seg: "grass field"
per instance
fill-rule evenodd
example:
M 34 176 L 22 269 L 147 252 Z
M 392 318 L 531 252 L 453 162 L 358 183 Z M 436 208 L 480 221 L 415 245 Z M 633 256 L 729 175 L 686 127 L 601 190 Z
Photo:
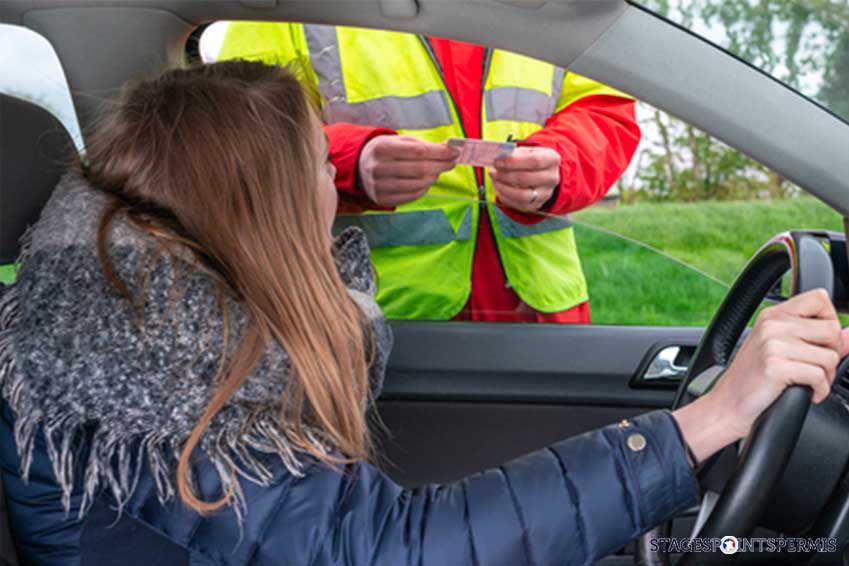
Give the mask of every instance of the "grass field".
M 601 231 L 606 230 L 644 243 L 686 263 L 729 285 L 752 254 L 769 238 L 784 230 L 810 228 L 842 231 L 842 221 L 839 215 L 818 200 L 806 196 L 782 201 L 755 201 L 643 204 L 607 208 L 595 207 L 575 214 L 577 239 L 583 267 L 588 280 L 592 318 L 595 324 L 706 325 L 727 290 L 725 286 L 656 252 Z
M 593 324 L 613 324 L 703 326 L 707 324 L 739 271 L 757 248 L 775 234 L 788 229 L 814 228 L 841 231 L 842 222 L 839 215 L 811 196 L 779 201 L 704 202 L 693 204 L 638 204 L 611 208 L 594 207 L 575 214 L 575 231 L 583 267 L 588 280 Z M 14 277 L 12 266 L 0 267 L 0 282 L 10 282 Z M 642 242 L 670 256 L 675 260 L 610 233 L 606 231 Z M 704 272 L 718 281 L 680 263 L 676 259 Z

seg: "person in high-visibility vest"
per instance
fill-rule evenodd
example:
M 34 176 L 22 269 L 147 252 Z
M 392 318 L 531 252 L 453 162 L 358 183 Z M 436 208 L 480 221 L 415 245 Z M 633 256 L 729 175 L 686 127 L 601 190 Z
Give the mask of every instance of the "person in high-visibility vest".
M 586 323 L 590 321 L 587 286 L 580 263 L 569 214 L 600 200 L 626 168 L 640 140 L 633 99 L 609 87 L 541 61 L 505 51 L 448 40 L 395 32 L 305 24 L 230 22 L 218 59 L 245 58 L 283 65 L 295 63 L 318 88 L 323 98 L 322 112 L 342 203 L 336 227 L 356 225 L 366 230 L 379 280 L 378 300 L 389 318 Z M 516 151 L 487 170 L 456 164 L 457 152 L 444 143 L 449 136 L 499 141 L 520 140 Z

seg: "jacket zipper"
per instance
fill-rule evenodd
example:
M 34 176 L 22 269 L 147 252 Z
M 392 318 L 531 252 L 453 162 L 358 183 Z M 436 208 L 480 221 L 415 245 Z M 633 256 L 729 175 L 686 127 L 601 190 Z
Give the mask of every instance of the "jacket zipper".
M 452 94 L 445 81 L 443 69 L 428 38 L 422 36 L 418 36 L 427 53 L 435 67 L 454 111 L 459 126 L 464 138 L 468 137 L 463 123 L 462 116 Z M 485 190 L 480 181 L 479 168 L 475 166 L 474 170 L 478 193 L 479 200 L 485 201 Z
M 480 214 L 487 214 L 488 224 L 496 250 L 499 264 L 505 283 L 505 288 L 511 288 L 510 282 L 507 276 L 506 269 L 503 262 L 493 224 L 493 219 L 489 217 L 485 189 L 485 172 L 483 168 L 475 168 L 481 172 L 478 181 L 479 185 L 478 190 L 481 197 L 481 209 Z M 483 61 L 483 67 L 480 87 L 481 103 L 479 117 L 479 130 L 482 138 L 484 124 L 483 119 L 485 108 L 485 85 L 490 69 L 492 58 L 492 49 L 486 46 Z
M 507 288 L 511 287 L 498 247 L 497 239 L 492 224 L 492 220 L 488 214 L 483 167 L 473 167 L 479 199 L 479 215 L 487 215 L 488 225 L 495 243 L 499 263 Z M 453 109 L 464 138 L 468 137 L 463 123 L 462 116 L 452 94 L 445 81 L 443 69 L 428 38 L 421 36 L 417 36 L 436 69 Z M 480 86 L 481 100 L 481 106 L 479 114 L 479 130 L 482 136 L 483 130 L 483 119 L 485 86 L 492 58 L 492 48 L 485 47 L 483 62 L 483 67 Z

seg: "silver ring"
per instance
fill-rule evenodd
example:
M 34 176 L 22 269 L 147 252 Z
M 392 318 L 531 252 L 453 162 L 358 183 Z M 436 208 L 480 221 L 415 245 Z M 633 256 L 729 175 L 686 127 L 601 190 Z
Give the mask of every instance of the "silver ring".
M 531 199 L 530 198 L 529 204 L 533 204 L 538 198 L 538 193 L 536 189 L 532 189 L 531 192 L 532 192 Z

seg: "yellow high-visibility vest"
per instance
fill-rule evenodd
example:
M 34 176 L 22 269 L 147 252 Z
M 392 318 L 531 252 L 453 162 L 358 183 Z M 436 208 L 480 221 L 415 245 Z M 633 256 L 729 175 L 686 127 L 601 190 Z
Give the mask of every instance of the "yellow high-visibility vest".
M 569 215 L 550 217 L 531 226 L 514 221 L 495 204 L 495 192 L 487 174 L 483 187 L 478 185 L 473 167 L 461 165 L 443 174 L 424 196 L 391 212 L 372 211 L 337 216 L 337 228 L 355 225 L 364 229 L 372 249 L 372 258 L 380 279 L 377 299 L 390 319 L 450 319 L 462 309 L 470 294 L 472 264 L 481 213 L 488 213 L 501 262 L 509 284 L 524 302 L 541 312 L 560 312 L 589 299 Z M 280 65 L 294 64 L 318 87 L 323 97 L 322 118 L 328 124 L 341 122 L 388 128 L 432 142 L 443 142 L 449 137 L 466 137 L 459 116 L 440 72 L 438 61 L 426 38 L 406 33 L 320 25 L 236 22 L 230 24 L 218 59 L 244 58 Z M 548 118 L 582 97 L 598 94 L 625 95 L 608 87 L 541 61 L 498 49 L 486 49 L 481 122 L 482 140 L 523 139 L 542 128 Z

